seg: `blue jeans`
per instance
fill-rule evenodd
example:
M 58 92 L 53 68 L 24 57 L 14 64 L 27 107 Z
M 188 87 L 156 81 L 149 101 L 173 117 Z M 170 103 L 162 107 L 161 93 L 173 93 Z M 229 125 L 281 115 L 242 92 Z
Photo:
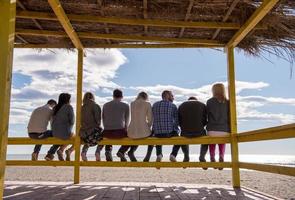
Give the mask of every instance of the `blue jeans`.
M 53 137 L 52 131 L 50 130 L 48 130 L 42 133 L 29 133 L 29 137 L 32 139 L 36 139 L 40 140 L 45 139 L 51 137 Z M 60 145 L 53 145 L 48 152 L 48 154 L 55 154 Z M 34 153 L 38 153 L 37 154 L 40 152 L 42 145 L 40 144 L 36 144 L 38 145 L 35 145 L 34 149 Z

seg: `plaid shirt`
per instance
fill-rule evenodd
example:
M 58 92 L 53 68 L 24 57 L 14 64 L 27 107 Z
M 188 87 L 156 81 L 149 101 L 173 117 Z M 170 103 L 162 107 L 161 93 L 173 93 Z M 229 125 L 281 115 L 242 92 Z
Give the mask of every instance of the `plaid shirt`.
M 178 118 L 178 113 L 176 105 L 171 102 L 166 100 L 162 100 L 157 102 L 153 104 L 152 110 L 153 114 L 153 133 L 154 135 L 163 136 L 163 137 L 168 136 L 173 132 L 177 132 L 178 134 L 179 130 L 178 125 L 179 125 Z

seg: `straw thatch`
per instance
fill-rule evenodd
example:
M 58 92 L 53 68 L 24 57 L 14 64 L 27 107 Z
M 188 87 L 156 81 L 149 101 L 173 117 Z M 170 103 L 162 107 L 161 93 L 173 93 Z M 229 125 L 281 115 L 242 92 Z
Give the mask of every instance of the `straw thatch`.
M 284 57 L 290 61 L 295 60 L 295 0 L 281 0 L 271 12 L 259 23 L 267 28 L 260 30 L 253 30 L 237 47 L 250 55 L 261 55 L 262 52 L 270 52 Z M 199 22 L 222 22 L 233 0 L 195 0 L 191 10 L 188 14 L 189 0 L 147 0 L 147 19 L 175 20 L 184 21 L 187 15 L 187 20 Z M 60 0 L 64 9 L 67 14 L 96 15 L 96 16 L 126 18 L 131 19 L 144 19 L 144 7 L 143 0 Z M 111 33 L 116 34 L 138 35 L 159 36 L 166 38 L 177 38 L 212 39 L 216 29 L 194 29 L 186 28 L 181 35 L 181 28 L 154 27 L 149 27 L 146 29 L 142 26 L 77 22 L 72 21 L 72 25 L 77 32 Z M 240 0 L 234 8 L 226 22 L 233 22 L 242 25 L 247 21 L 261 3 L 261 0 Z M 73 47 L 71 41 L 67 38 L 32 36 L 23 36 L 15 38 L 17 43 L 44 44 L 63 44 L 69 48 Z M 21 0 L 22 7 L 18 3 L 17 10 L 23 10 L 45 12 L 53 12 L 46 0 Z M 93 39 L 81 39 L 84 46 L 89 47 L 100 44 L 112 43 L 113 44 L 121 44 L 130 42 L 132 41 L 124 41 Z M 65 31 L 58 21 L 57 21 L 37 20 L 43 30 Z M 32 29 L 41 30 L 32 19 L 23 19 L 17 18 L 16 25 L 16 29 Z M 221 30 L 215 39 L 226 44 L 238 30 Z

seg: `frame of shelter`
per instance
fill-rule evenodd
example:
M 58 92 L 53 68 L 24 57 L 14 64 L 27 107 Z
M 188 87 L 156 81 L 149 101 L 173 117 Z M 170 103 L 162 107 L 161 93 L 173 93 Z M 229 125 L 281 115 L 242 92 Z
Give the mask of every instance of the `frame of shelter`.
M 232 23 L 225 23 L 235 6 L 240 1 L 234 0 L 221 23 L 211 22 L 189 22 L 188 20 L 194 1 L 190 1 L 184 21 L 175 21 L 147 20 L 147 0 L 143 0 L 143 13 L 144 19 L 140 20 L 107 18 L 97 18 L 89 16 L 67 15 L 64 10 L 59 0 L 47 0 L 55 14 L 32 12 L 27 11 L 21 1 L 11 0 L 0 0 L 0 22 L 1 26 L 0 33 L 0 89 L 1 93 L 0 98 L 0 197 L 2 200 L 3 194 L 5 166 L 74 166 L 74 184 L 79 183 L 81 166 L 104 167 L 214 167 L 232 168 L 232 183 L 233 187 L 240 187 L 240 174 L 239 169 L 242 168 L 292 176 L 295 176 L 295 168 L 290 167 L 260 164 L 239 162 L 239 158 L 238 143 L 245 142 L 291 138 L 295 138 L 295 124 L 281 126 L 245 132 L 241 133 L 237 133 L 236 99 L 235 82 L 234 49 L 253 29 L 260 28 L 256 26 L 273 7 L 277 4 L 279 0 L 264 0 L 261 4 L 246 22 L 242 26 Z M 204 136 L 199 138 L 189 139 L 181 137 L 164 139 L 151 138 L 134 140 L 128 138 L 117 140 L 103 139 L 101 145 L 153 145 L 158 144 L 165 145 L 180 144 L 206 144 L 229 143 L 231 147 L 231 162 L 218 163 L 186 162 L 98 162 L 92 161 L 80 162 L 80 137 L 75 137 L 67 141 L 51 138 L 44 140 L 34 140 L 27 138 L 8 138 L 9 111 L 10 107 L 11 86 L 13 51 L 14 48 L 64 48 L 64 46 L 56 44 L 31 44 L 26 42 L 22 35 L 54 37 L 69 37 L 73 46 L 77 49 L 78 55 L 77 73 L 76 132 L 77 134 L 80 127 L 82 95 L 83 75 L 83 58 L 86 51 L 80 38 L 97 38 L 106 40 L 107 43 L 91 47 L 94 48 L 208 48 L 223 47 L 227 55 L 228 87 L 228 92 L 230 104 L 231 135 L 226 137 L 214 137 Z M 74 144 L 75 148 L 75 157 L 74 161 L 36 161 L 14 160 L 6 161 L 7 145 L 32 145 L 34 144 Z M 77 33 L 71 24 L 71 20 L 77 20 L 84 23 L 88 21 L 115 24 L 139 25 L 143 27 L 146 34 L 149 27 L 152 26 L 181 28 L 179 38 L 166 38 L 147 36 L 139 36 L 111 34 L 107 26 L 105 29 L 106 34 L 97 34 Z M 212 40 L 196 39 L 185 39 L 181 38 L 185 29 L 194 27 L 201 27 L 217 29 Z M 40 30 L 15 30 L 16 17 L 31 19 Z M 65 32 L 43 30 L 41 26 L 38 22 L 38 19 L 43 19 L 59 21 Z M 221 30 L 221 29 L 238 29 L 232 38 L 226 43 L 222 43 L 214 40 Z M 109 40 L 130 41 L 139 41 L 142 43 L 113 44 Z M 16 4 L 24 10 L 16 14 Z M 22 41 L 22 44 L 15 44 L 15 37 Z

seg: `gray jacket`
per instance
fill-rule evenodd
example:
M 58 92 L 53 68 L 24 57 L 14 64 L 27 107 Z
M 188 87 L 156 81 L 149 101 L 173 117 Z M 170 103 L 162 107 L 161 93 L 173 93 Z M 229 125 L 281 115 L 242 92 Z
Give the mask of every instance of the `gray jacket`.
M 229 101 L 227 100 L 224 102 L 219 102 L 218 99 L 213 97 L 214 98 L 210 98 L 207 102 L 207 108 L 208 118 L 207 131 L 219 131 L 230 132 L 229 110 Z
M 95 129 L 100 129 L 101 123 L 101 110 L 100 106 L 93 101 L 92 100 L 88 100 L 83 104 L 81 112 L 81 122 L 80 135 L 81 137 L 85 136 L 86 133 L 90 133 Z
M 129 105 L 125 103 L 118 100 L 112 100 L 104 105 L 103 108 L 103 115 L 102 113 L 103 120 L 104 130 L 110 130 L 127 129 L 127 128 L 129 124 Z
M 53 136 L 61 139 L 66 140 L 70 138 L 72 134 L 72 129 L 74 124 L 75 118 L 72 106 L 68 104 L 64 104 L 60 109 L 52 118 L 52 126 Z

